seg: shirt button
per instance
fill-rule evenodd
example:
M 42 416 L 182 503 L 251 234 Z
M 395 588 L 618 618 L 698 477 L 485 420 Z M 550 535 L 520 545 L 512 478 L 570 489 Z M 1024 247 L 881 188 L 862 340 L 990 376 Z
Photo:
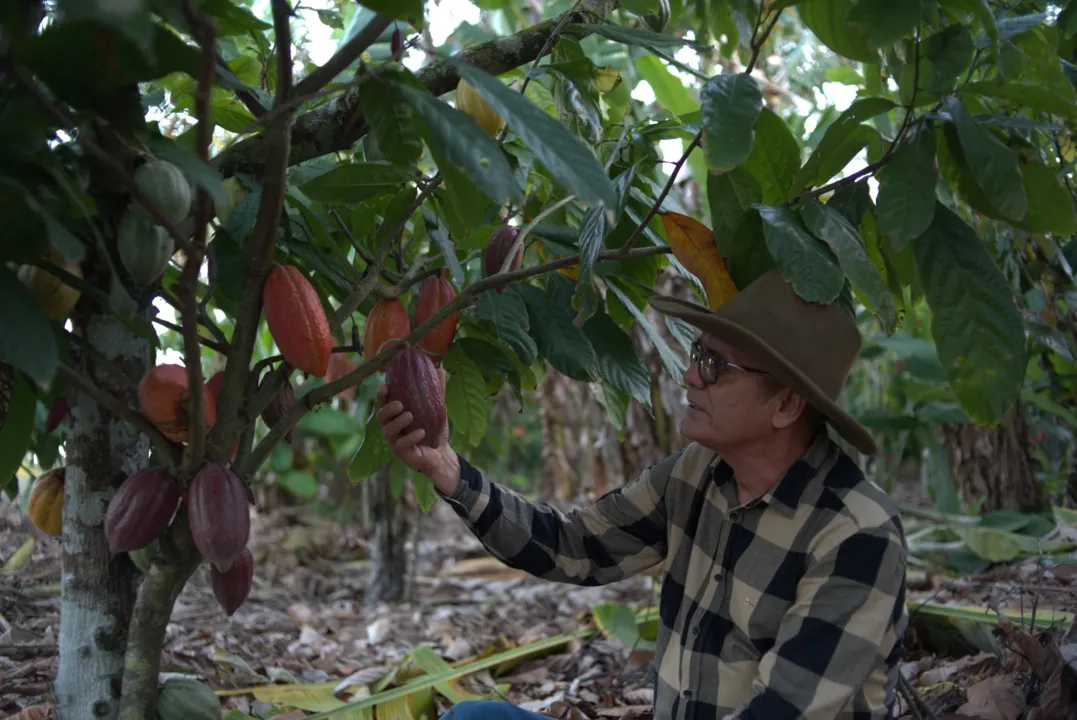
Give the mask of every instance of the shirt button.
M 721 582 L 722 580 L 722 575 L 720 574 L 715 574 L 714 579 L 715 582 Z
M 685 690 L 683 694 L 685 698 L 690 700 L 692 697 L 692 691 L 690 690 Z
M 729 516 L 730 521 L 734 523 L 739 523 L 741 519 L 741 513 L 738 511 L 732 511 Z
M 698 626 L 692 628 L 692 633 L 694 636 L 698 636 L 700 632 L 700 630 Z

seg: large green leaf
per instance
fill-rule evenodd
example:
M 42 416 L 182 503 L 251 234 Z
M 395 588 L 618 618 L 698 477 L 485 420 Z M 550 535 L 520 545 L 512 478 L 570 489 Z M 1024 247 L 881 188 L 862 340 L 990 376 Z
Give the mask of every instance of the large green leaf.
M 704 155 L 710 171 L 728 171 L 742 164 L 751 154 L 755 140 L 755 125 L 763 105 L 762 92 L 756 80 L 748 75 L 724 73 L 711 77 L 704 85 L 701 91 L 701 105 Z
M 359 0 L 358 4 L 378 13 L 405 21 L 420 29 L 424 28 L 424 0 Z
M 755 127 L 755 144 L 750 154 L 742 166 L 759 184 L 762 194 L 760 201 L 766 204 L 778 204 L 791 200 L 791 188 L 801 162 L 801 150 L 796 138 L 790 130 L 786 122 L 769 108 L 763 107 Z
M 567 190 L 588 204 L 603 203 L 609 207 L 616 206 L 617 198 L 613 184 L 592 150 L 557 121 L 521 94 L 506 87 L 501 81 L 476 67 L 465 63 L 453 62 L 459 74 L 481 94 L 488 104 L 504 118 L 506 123 L 545 166 L 553 178 Z
M 645 406 L 650 405 L 650 375 L 638 357 L 630 338 L 605 312 L 599 312 L 592 316 L 583 326 L 583 331 L 590 341 L 597 358 L 599 375 L 610 385 L 628 394 Z
M 678 382 L 683 379 L 685 365 L 669 346 L 665 339 L 641 310 L 632 301 L 616 278 L 610 278 L 607 287 L 635 319 L 653 344 L 669 376 Z
M 589 381 L 594 379 L 597 366 L 594 348 L 582 330 L 573 324 L 574 317 L 570 303 L 573 288 L 572 281 L 557 273 L 548 276 L 546 292 L 532 285 L 523 285 L 517 288 L 526 305 L 530 324 L 529 333 L 534 339 L 540 353 L 555 370 L 574 380 Z
M 350 480 L 354 482 L 371 476 L 393 459 L 393 455 L 385 440 L 381 427 L 376 418 L 376 408 L 374 408 L 365 426 L 363 440 L 355 455 L 349 465 L 347 473 Z
M 912 243 L 917 269 L 922 280 L 926 299 L 932 312 L 931 330 L 944 373 L 962 407 L 974 421 L 980 424 L 997 424 L 1018 396 L 1025 369 L 1024 328 L 1007 279 L 998 268 L 971 227 L 941 202 L 936 207 L 933 222 L 926 232 Z
M 896 105 L 891 99 L 879 97 L 865 97 L 855 101 L 828 127 L 819 143 L 797 175 L 794 184 L 797 188 L 805 188 L 824 183 L 843 169 L 854 156 L 871 140 L 880 138 L 878 131 L 861 122 L 894 109 Z
M 373 74 L 364 82 L 360 96 L 364 114 L 370 125 L 370 130 L 382 155 L 393 164 L 410 168 L 419 160 L 423 149 L 422 141 L 414 115 L 414 108 L 398 90 L 399 85 L 380 74 Z
M 836 256 L 841 269 L 855 287 L 862 292 L 869 306 L 878 316 L 887 333 L 893 333 L 896 323 L 896 306 L 883 278 L 869 257 L 857 231 L 839 211 L 813 199 L 801 205 L 800 214 L 805 224 L 814 235 L 828 244 Z
M 944 93 L 952 90 L 956 81 L 966 72 L 973 58 L 974 50 L 971 34 L 966 26 L 958 24 L 950 25 L 931 35 L 923 43 L 925 56 L 921 61 L 921 87 L 935 93 Z
M 854 0 L 802 0 L 796 6 L 800 19 L 818 38 L 821 43 L 839 55 L 866 63 L 877 63 L 880 55 L 871 45 L 868 39 L 847 17 L 854 6 Z
M 314 201 L 330 204 L 355 204 L 380 194 L 391 192 L 402 186 L 409 176 L 401 169 L 388 163 L 355 162 L 343 164 L 299 185 L 298 189 Z
M 787 207 L 779 206 L 755 205 L 762 219 L 766 245 L 784 277 L 790 281 L 796 293 L 805 300 L 822 303 L 832 303 L 839 295 L 844 285 L 845 279 L 841 269 L 825 246 L 805 228 L 797 214 Z
M 699 110 L 699 104 L 692 92 L 677 76 L 673 75 L 668 66 L 655 56 L 650 54 L 641 54 L 635 61 L 636 68 L 642 77 L 651 87 L 659 104 L 675 117 Z
M 459 346 L 453 345 L 443 360 L 443 365 L 448 375 L 445 398 L 448 417 L 454 432 L 467 439 L 472 446 L 478 446 L 485 435 L 490 407 L 487 396 L 486 384 L 482 371 L 477 364 L 464 354 Z
M 923 0 L 858 0 L 857 4 L 851 9 L 847 16 L 848 23 L 864 31 L 872 44 L 877 48 L 899 41 L 914 30 L 921 18 Z
M 427 143 L 445 157 L 446 161 L 464 174 L 491 198 L 501 202 L 519 202 L 523 197 L 504 153 L 473 119 L 425 91 L 421 91 L 401 82 L 397 87 L 402 96 L 415 108 L 421 120 L 421 128 Z
M 959 10 L 972 13 L 985 27 L 988 37 L 997 42 L 999 38 L 999 31 L 997 22 L 988 0 L 939 0 L 939 6 L 948 7 Z
M 24 372 L 41 384 L 47 384 L 55 374 L 58 360 L 58 348 L 51 323 L 33 295 L 8 267 L 0 265 L 0 307 L 4 308 L 0 316 L 0 361 L 9 362 L 15 368 Z M 38 268 L 39 273 L 46 272 Z
M 527 307 L 516 287 L 511 286 L 503 293 L 492 291 L 485 292 L 473 310 L 475 317 L 492 323 L 498 339 L 512 348 L 526 366 L 534 363 L 538 350 L 536 344 L 529 333 L 530 323 Z
M 1025 223 L 1026 228 L 1032 233 L 1052 233 L 1061 237 L 1068 237 L 1077 233 L 1077 215 L 1075 211 L 1073 198 L 1068 190 L 1062 185 L 1055 172 L 1043 163 L 1037 161 L 1024 164 L 1020 167 L 1029 205 Z
M 922 234 L 931 223 L 936 203 L 937 172 L 935 165 L 935 134 L 929 129 L 916 131 L 904 142 L 900 144 L 888 162 L 876 175 L 879 185 L 877 207 L 878 231 L 900 245 Z
M 1019 167 L 1017 154 L 974 118 L 959 100 L 951 96 L 946 96 L 943 101 L 954 122 L 966 160 L 978 184 L 994 207 L 1005 217 L 1015 221 L 1021 219 L 1027 211 L 1028 203 Z
M 33 390 L 20 373 L 0 366 L 0 394 L 11 392 L 7 400 L 6 414 L 0 421 L 0 486 L 5 485 L 9 478 L 13 477 L 24 459 L 29 443 L 34 425 L 35 411 L 37 400 Z

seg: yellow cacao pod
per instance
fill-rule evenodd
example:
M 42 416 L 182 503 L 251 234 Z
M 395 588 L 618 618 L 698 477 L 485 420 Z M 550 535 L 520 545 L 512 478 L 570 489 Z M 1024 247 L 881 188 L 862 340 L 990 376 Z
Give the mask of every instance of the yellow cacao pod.
M 80 291 L 68 285 L 59 277 L 42 268 L 28 264 L 23 264 L 17 274 L 18 278 L 30 291 L 49 318 L 53 320 L 62 320 L 70 313 L 80 297 Z M 81 279 L 83 275 L 79 265 L 69 261 L 53 249 L 47 256 L 46 259 Z
M 505 125 L 504 119 L 489 105 L 478 91 L 465 80 L 461 79 L 457 84 L 455 100 L 457 108 L 475 120 L 490 137 L 496 137 Z
M 28 505 L 28 516 L 36 528 L 52 536 L 60 535 L 62 528 L 62 520 L 64 492 L 65 468 L 59 467 L 44 473 L 37 478 L 31 488 Z

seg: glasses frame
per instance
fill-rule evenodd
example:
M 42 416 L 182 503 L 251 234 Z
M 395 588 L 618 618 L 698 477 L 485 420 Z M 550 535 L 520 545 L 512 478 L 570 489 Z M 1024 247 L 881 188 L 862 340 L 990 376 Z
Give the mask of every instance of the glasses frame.
M 690 352 L 690 359 L 696 366 L 700 376 L 705 385 L 714 385 L 727 367 L 750 373 L 761 374 L 772 374 L 767 371 L 761 369 L 744 366 L 731 362 L 719 357 L 711 350 L 703 345 L 697 340 L 692 342 Z

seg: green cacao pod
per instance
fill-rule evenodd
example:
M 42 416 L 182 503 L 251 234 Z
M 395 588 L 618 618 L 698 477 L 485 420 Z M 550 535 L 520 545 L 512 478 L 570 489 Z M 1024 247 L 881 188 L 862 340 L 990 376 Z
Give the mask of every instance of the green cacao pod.
M 117 229 L 117 249 L 121 262 L 126 270 L 137 283 L 147 286 L 157 281 L 165 270 L 174 252 L 174 241 L 168 231 L 152 222 L 140 213 L 136 205 L 129 205 L 122 216 Z
M 128 555 L 140 572 L 145 576 L 156 557 L 158 542 L 157 538 L 148 545 L 135 550 L 129 551 Z
M 222 713 L 221 701 L 210 688 L 200 681 L 193 678 L 170 678 L 164 684 L 157 695 L 156 714 L 158 720 L 220 720 Z
M 179 169 L 169 162 L 152 159 L 135 169 L 134 179 L 139 188 L 174 222 L 179 222 L 186 217 L 191 208 L 192 196 L 190 185 Z M 137 212 L 156 224 L 155 218 L 138 202 L 133 203 Z

